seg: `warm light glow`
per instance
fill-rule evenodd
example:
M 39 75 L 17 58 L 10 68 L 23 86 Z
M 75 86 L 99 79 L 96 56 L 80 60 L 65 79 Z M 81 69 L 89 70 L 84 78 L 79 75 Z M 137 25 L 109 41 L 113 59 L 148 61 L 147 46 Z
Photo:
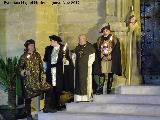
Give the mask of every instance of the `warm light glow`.
M 104 45 L 106 48 L 107 44 L 107 43 L 105 43 Z
M 29 53 L 27 56 L 28 60 L 29 59 L 31 55 Z
M 112 35 L 110 38 L 110 41 L 112 41 L 113 37 Z
M 133 11 L 134 9 L 132 4 L 131 10 Z
M 63 51 L 66 51 L 67 45 L 67 43 L 66 43 L 63 49 Z

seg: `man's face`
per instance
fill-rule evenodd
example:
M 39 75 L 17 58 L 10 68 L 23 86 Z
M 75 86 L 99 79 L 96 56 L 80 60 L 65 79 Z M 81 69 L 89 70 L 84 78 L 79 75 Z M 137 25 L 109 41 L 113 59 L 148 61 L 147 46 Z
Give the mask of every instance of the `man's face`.
M 108 36 L 110 34 L 110 30 L 106 29 L 103 30 L 103 35 L 106 36 Z
M 53 40 L 51 40 L 51 46 L 55 46 L 54 47 L 58 44 L 57 41 Z
M 79 44 L 81 45 L 85 45 L 87 40 L 86 36 L 84 35 L 80 35 L 79 38 Z
M 28 51 L 32 51 L 32 53 L 35 49 L 35 45 L 33 44 L 29 44 L 28 47 Z

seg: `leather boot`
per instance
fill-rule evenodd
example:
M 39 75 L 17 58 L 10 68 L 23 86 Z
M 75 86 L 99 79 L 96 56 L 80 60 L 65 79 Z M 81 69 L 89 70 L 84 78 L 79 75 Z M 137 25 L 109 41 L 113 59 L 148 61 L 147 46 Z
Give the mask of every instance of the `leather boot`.
M 109 73 L 108 76 L 107 91 L 107 94 L 110 94 L 112 89 L 113 76 L 113 73 Z
M 27 120 L 33 120 L 31 113 L 31 99 L 25 99 L 25 105 L 27 116 Z

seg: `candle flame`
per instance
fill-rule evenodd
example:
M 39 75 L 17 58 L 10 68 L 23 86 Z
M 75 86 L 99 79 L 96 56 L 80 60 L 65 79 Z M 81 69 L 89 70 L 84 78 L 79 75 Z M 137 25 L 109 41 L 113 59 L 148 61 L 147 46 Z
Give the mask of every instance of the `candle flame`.
M 133 12 L 134 8 L 132 4 L 131 10 L 132 10 Z
M 28 60 L 29 59 L 31 55 L 29 53 L 27 56 Z
M 113 37 L 112 35 L 110 38 L 111 42 L 113 38 Z
M 66 51 L 67 45 L 67 43 L 66 43 L 63 49 L 63 51 Z

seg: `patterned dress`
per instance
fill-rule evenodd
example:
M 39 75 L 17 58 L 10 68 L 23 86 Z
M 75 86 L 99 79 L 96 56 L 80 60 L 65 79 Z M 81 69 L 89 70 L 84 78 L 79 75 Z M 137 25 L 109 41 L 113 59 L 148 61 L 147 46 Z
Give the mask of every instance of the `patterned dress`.
M 20 58 L 19 63 L 19 67 L 20 73 L 22 70 L 26 70 L 29 71 L 30 75 L 25 75 L 20 77 L 22 77 L 21 81 L 22 79 L 23 94 L 25 98 L 32 98 L 36 96 L 37 96 L 43 92 L 39 89 L 41 89 L 42 81 L 45 80 L 45 75 L 43 69 L 43 64 L 39 53 L 38 52 L 34 52 L 32 55 L 27 53 L 26 51 Z

